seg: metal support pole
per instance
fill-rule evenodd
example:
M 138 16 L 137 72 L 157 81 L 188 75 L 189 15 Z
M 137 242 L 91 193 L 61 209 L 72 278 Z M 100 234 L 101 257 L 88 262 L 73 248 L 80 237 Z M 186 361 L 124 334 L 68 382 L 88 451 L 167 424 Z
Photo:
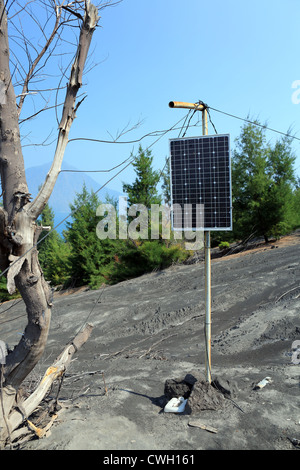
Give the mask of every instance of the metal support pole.
M 211 269 L 210 236 L 210 232 L 206 230 L 204 234 L 205 254 L 205 332 L 206 354 L 205 360 L 206 376 L 206 381 L 211 383 Z
M 207 111 L 205 107 L 202 111 L 202 131 L 203 135 L 208 135 L 208 126 Z
M 205 339 L 206 355 L 205 359 L 206 367 L 206 381 L 211 383 L 211 253 L 210 232 L 205 230 L 204 235 L 205 259 Z M 203 135 L 208 135 L 208 131 L 207 110 L 203 108 L 202 113 L 202 131 Z
M 207 382 L 211 383 L 211 252 L 210 231 L 204 231 L 205 262 L 205 341 L 206 355 L 205 359 L 206 365 L 206 378 Z M 172 108 L 177 108 L 194 109 L 202 112 L 202 131 L 203 135 L 208 135 L 208 123 L 206 105 L 199 103 L 195 103 L 179 102 L 171 101 L 168 106 Z

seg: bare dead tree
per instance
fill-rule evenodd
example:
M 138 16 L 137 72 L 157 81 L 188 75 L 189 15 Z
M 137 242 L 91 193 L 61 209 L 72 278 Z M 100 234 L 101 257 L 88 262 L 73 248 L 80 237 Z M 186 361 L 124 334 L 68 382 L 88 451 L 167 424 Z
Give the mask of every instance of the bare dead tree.
M 45 280 L 38 259 L 36 244 L 41 230 L 36 221 L 49 199 L 60 171 L 70 129 L 80 102 L 78 94 L 83 82 L 83 75 L 93 34 L 99 20 L 99 9 L 119 2 L 108 1 L 96 6 L 89 1 L 51 0 L 21 2 L 0 0 L 0 171 L 4 206 L 0 208 L 0 270 L 6 272 L 8 292 L 13 293 L 17 287 L 25 303 L 28 322 L 21 340 L 7 356 L 1 374 L 0 441 L 0 447 L 7 443 L 16 423 L 16 408 L 20 410 L 17 397 L 21 384 L 40 359 L 46 345 L 50 324 L 52 304 L 49 285 Z M 20 134 L 20 114 L 32 92 L 39 94 L 48 89 L 40 86 L 41 72 L 55 52 L 62 37 L 63 28 L 72 28 L 74 32 L 79 30 L 79 36 L 74 51 L 75 55 L 66 87 L 61 118 L 59 122 L 56 148 L 52 165 L 36 198 L 31 200 L 26 179 Z M 24 32 L 21 22 L 16 21 L 26 13 L 41 32 L 41 41 L 37 44 Z M 10 47 L 11 40 L 22 50 L 23 56 L 21 61 Z M 31 115 L 36 115 L 48 107 L 45 101 L 39 110 L 35 108 Z M 9 38 L 9 21 L 12 22 L 14 34 Z M 37 14 L 35 9 L 38 3 L 44 15 Z M 39 404 L 31 400 L 31 410 Z M 61 88 L 60 84 L 55 88 L 55 93 Z M 59 71 L 61 77 L 67 73 Z M 25 68 L 25 57 L 28 63 Z

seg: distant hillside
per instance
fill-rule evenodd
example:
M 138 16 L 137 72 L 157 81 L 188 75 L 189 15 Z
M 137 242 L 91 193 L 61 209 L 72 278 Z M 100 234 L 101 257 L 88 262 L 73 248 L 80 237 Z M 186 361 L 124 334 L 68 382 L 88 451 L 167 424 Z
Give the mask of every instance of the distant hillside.
M 49 201 L 49 205 L 53 209 L 55 216 L 55 225 L 62 224 L 56 229 L 61 233 L 65 226 L 65 222 L 61 223 L 70 213 L 70 205 L 74 200 L 76 193 L 80 193 L 85 182 L 87 189 L 97 191 L 101 187 L 101 183 L 97 182 L 91 177 L 85 173 L 62 172 L 59 175 L 52 194 Z M 30 192 L 34 198 L 37 195 L 39 186 L 42 184 L 51 166 L 51 163 L 41 165 L 29 168 L 26 171 L 26 175 Z M 106 195 L 117 198 L 122 194 L 105 186 L 98 194 L 100 200 L 105 200 Z M 77 169 L 64 162 L 62 166 L 62 170 L 75 170 Z M 70 217 L 66 220 L 71 221 Z

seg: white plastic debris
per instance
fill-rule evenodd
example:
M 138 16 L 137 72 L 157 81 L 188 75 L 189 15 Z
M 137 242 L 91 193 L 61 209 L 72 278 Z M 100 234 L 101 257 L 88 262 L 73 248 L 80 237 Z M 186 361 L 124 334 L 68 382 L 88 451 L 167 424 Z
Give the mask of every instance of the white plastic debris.
M 268 383 L 272 383 L 272 381 L 271 377 L 266 377 L 258 383 L 254 388 L 257 389 L 261 389 L 265 387 Z
M 173 398 L 165 405 L 164 412 L 179 413 L 183 412 L 185 408 L 187 401 L 187 399 L 182 398 L 184 397 L 180 397 L 178 398 Z

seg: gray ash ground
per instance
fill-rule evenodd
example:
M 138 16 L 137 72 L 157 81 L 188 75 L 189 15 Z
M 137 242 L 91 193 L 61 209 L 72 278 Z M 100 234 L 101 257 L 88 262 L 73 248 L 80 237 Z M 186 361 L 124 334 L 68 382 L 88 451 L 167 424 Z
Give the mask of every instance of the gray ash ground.
M 95 325 L 90 339 L 76 354 L 68 370 L 60 391 L 59 400 L 63 408 L 48 437 L 26 443 L 25 449 L 101 450 L 240 450 L 276 449 L 297 450 L 291 439 L 300 439 L 300 364 L 292 363 L 292 343 L 300 339 L 300 263 L 299 259 L 300 231 L 269 245 L 262 245 L 248 251 L 212 260 L 212 376 L 231 393 L 214 409 L 198 409 L 194 406 L 181 414 L 163 413 L 163 407 L 166 402 L 165 385 L 168 380 L 182 380 L 189 373 L 199 382 L 205 373 L 204 302 L 204 261 L 177 266 L 94 291 L 82 289 L 72 294 L 61 293 L 55 295 L 51 330 L 47 347 L 42 360 L 32 375 L 38 379 L 86 321 Z M 1 315 L 1 336 L 12 346 L 17 343 L 26 321 L 21 301 Z M 188 425 L 193 418 L 217 429 L 217 434 Z M 255 385 L 268 375 L 273 380 L 262 389 L 255 391 Z M 0 312 L 8 308 L 8 304 L 3 304 Z

